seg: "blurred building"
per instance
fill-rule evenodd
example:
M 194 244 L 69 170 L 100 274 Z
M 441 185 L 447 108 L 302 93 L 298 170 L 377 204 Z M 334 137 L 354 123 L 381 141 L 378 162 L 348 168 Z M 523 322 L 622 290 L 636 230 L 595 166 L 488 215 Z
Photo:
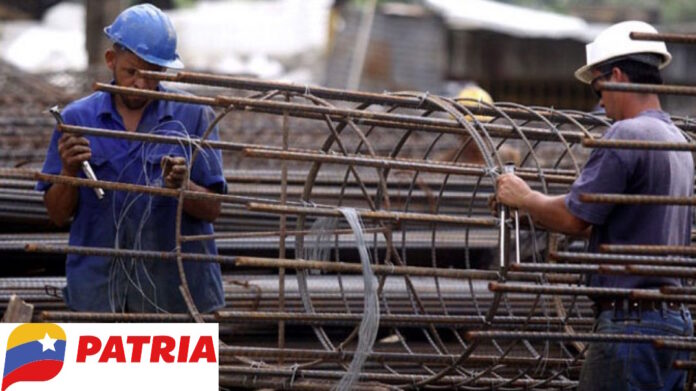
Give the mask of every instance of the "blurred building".
M 62 0 L 0 0 L 0 20 L 17 19 L 40 19 L 47 9 L 60 2 Z
M 484 0 L 453 1 L 441 0 L 424 0 L 423 5 L 394 3 L 380 5 L 375 16 L 359 89 L 377 91 L 417 90 L 443 93 L 447 81 L 474 81 L 489 92 L 496 101 L 510 101 L 524 104 L 591 110 L 596 104 L 596 98 L 588 87 L 574 80 L 573 73 L 585 60 L 585 44 L 606 26 L 602 24 L 589 24 L 580 18 Z M 330 44 L 325 83 L 334 87 L 345 87 L 362 14 L 359 8 L 344 5 L 339 9 L 341 21 L 335 23 Z M 682 47 L 670 47 L 676 59 L 666 74 L 666 81 L 677 83 L 693 82 L 694 76 L 685 69 L 696 54 Z

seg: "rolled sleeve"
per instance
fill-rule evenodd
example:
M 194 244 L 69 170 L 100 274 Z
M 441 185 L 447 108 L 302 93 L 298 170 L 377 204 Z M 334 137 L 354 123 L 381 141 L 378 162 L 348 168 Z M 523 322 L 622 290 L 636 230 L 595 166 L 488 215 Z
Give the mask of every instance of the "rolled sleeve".
M 591 193 L 609 194 L 624 193 L 627 186 L 627 181 L 630 170 L 628 162 L 623 161 L 612 149 L 596 149 L 591 155 L 579 178 L 574 183 L 565 201 L 567 208 L 573 215 L 582 220 L 595 225 L 604 224 L 615 205 L 603 203 L 584 203 L 579 200 L 580 194 Z
M 220 150 L 208 148 L 202 148 L 199 153 L 193 165 L 191 175 L 194 182 L 200 185 L 218 193 L 223 194 L 227 193 L 227 184 L 224 176 L 223 169 L 222 155 Z M 196 136 L 202 137 L 209 126 L 215 115 L 212 109 L 205 107 L 200 113 Z M 219 129 L 216 125 L 205 140 L 214 141 L 219 141 Z
M 192 169 L 192 180 L 199 185 L 221 194 L 225 194 L 227 191 L 227 185 L 222 170 L 221 153 L 217 150 L 203 149 L 197 158 Z

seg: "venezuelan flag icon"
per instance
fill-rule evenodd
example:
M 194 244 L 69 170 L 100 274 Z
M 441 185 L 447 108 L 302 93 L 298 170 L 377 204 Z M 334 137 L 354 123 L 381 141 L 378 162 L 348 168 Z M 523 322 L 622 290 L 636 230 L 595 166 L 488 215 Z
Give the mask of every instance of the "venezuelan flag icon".
M 66 342 L 66 336 L 64 330 L 57 325 L 46 323 L 28 323 L 18 326 L 13 330 L 8 339 L 2 383 L 2 391 L 4 391 L 14 383 L 22 381 L 47 381 L 56 376 L 62 368 L 65 354 Z

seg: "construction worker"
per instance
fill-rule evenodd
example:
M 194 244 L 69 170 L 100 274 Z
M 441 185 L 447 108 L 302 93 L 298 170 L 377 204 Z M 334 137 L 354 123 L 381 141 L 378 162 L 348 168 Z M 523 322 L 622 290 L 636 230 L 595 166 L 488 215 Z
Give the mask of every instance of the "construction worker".
M 458 93 L 456 99 L 457 101 L 467 107 L 477 107 L 481 105 L 487 107 L 493 104 L 493 99 L 487 91 L 474 83 L 467 83 Z M 488 122 L 493 117 L 479 115 L 474 117 L 479 121 L 484 122 Z M 466 116 L 467 120 L 472 121 L 472 117 Z
M 447 161 L 452 161 L 456 158 L 461 162 L 476 163 L 483 164 L 483 158 L 480 151 L 475 143 L 469 142 L 469 136 L 461 136 L 459 145 L 454 145 L 450 148 L 436 153 L 433 157 L 434 160 Z M 491 107 L 493 104 L 493 100 L 490 94 L 480 86 L 473 82 L 467 82 L 464 86 L 459 89 L 454 100 L 459 104 L 469 109 L 480 107 Z M 501 145 L 497 151 L 502 161 L 519 163 L 521 159 L 520 151 L 516 148 L 506 145 Z M 483 115 L 466 115 L 465 118 L 468 122 L 475 122 L 475 120 L 481 123 L 490 122 L 494 117 Z M 460 145 L 463 144 L 468 143 L 464 151 L 460 152 L 458 150 Z M 452 82 L 446 89 L 456 91 Z
M 44 173 L 83 178 L 82 161 L 88 161 L 99 180 L 159 186 L 175 189 L 186 183 L 188 190 L 212 193 L 226 193 L 220 151 L 202 149 L 189 172 L 192 151 L 181 146 L 134 142 L 106 137 L 81 136 L 54 131 L 43 168 Z M 175 250 L 176 199 L 108 190 L 101 200 L 90 188 L 40 182 L 36 188 L 45 191 L 44 200 L 50 219 L 60 227 L 71 220 L 69 245 L 75 246 L 164 251 Z M 176 262 L 133 258 L 69 254 L 66 263 L 67 284 L 63 295 L 69 308 L 80 311 L 133 312 L 185 312 L 187 308 L 179 288 L 181 284 Z M 201 137 L 215 115 L 210 107 L 100 92 L 96 92 L 68 105 L 62 113 L 64 122 L 68 124 L 130 132 L 168 134 L 183 137 Z M 113 85 L 166 92 L 170 91 L 155 81 L 138 77 L 137 70 L 158 70 L 183 68 L 183 64 L 176 51 L 177 37 L 170 20 L 161 10 L 149 4 L 126 8 L 104 32 L 114 45 L 105 53 L 106 64 L 113 74 Z M 193 301 L 202 313 L 223 307 L 224 299 L 219 264 L 204 262 L 184 262 L 184 268 Z M 182 235 L 213 234 L 212 223 L 220 213 L 220 202 L 185 199 L 183 207 Z M 214 241 L 184 243 L 182 251 L 213 255 L 217 253 Z M 219 139 L 215 128 L 209 139 Z
M 536 222 L 550 229 L 573 235 L 589 234 L 590 251 L 597 251 L 601 244 L 691 245 L 692 210 L 690 206 L 609 204 L 582 203 L 578 195 L 585 193 L 647 194 L 692 197 L 694 184 L 694 164 L 690 152 L 612 149 L 594 149 L 568 195 L 548 196 L 532 189 L 515 174 L 503 174 L 497 180 L 497 202 L 528 213 Z M 655 33 L 655 28 L 643 22 L 630 21 L 613 25 L 602 32 L 587 47 L 587 63 L 576 71 L 575 76 L 595 90 L 608 117 L 615 121 L 602 138 L 678 142 L 687 142 L 661 107 L 658 96 L 653 94 L 596 90 L 596 83 L 600 81 L 661 84 L 660 71 L 670 62 L 671 56 L 663 42 L 633 40 L 628 36 L 632 31 Z M 671 390 L 684 389 L 685 373 L 672 367 L 676 359 L 688 359 L 688 352 L 657 350 L 649 343 L 590 343 L 580 377 L 579 390 Z M 657 301 L 637 301 L 594 297 L 597 318 L 594 331 L 603 334 L 615 333 L 684 336 L 693 336 L 693 324 L 688 310 L 680 303 Z M 592 287 L 638 289 L 681 286 L 680 279 L 654 276 L 598 275 L 590 275 L 588 284 Z
M 459 90 L 455 99 L 458 103 L 470 109 L 480 107 L 489 107 L 493 104 L 493 100 L 490 94 L 484 89 L 472 82 L 464 84 L 464 87 Z M 493 117 L 481 115 L 472 116 L 468 115 L 465 116 L 466 120 L 471 122 L 475 119 L 480 122 L 489 122 Z

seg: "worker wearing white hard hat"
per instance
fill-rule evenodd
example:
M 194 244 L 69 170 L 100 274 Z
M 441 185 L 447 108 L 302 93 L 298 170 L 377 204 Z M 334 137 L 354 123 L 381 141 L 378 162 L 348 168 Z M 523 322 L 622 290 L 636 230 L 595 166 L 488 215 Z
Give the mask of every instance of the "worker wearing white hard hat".
M 496 201 L 528 213 L 535 221 L 550 229 L 573 235 L 588 235 L 590 252 L 597 252 L 602 244 L 641 245 L 691 245 L 692 210 L 690 206 L 668 205 L 637 205 L 605 204 L 582 202 L 580 195 L 593 193 L 608 194 L 661 195 L 683 197 L 693 197 L 694 164 L 689 152 L 598 148 L 592 151 L 582 171 L 566 195 L 550 196 L 531 189 L 523 180 L 513 174 L 502 174 L 497 181 Z M 644 22 L 630 21 L 613 25 L 602 32 L 586 48 L 587 62 L 575 72 L 576 78 L 592 87 L 608 117 L 615 120 L 602 139 L 677 142 L 687 142 L 681 132 L 661 108 L 659 97 L 655 94 L 603 90 L 598 89 L 598 82 L 662 84 L 660 72 L 672 59 L 663 42 L 632 40 L 631 32 L 657 33 L 655 28 Z M 578 390 L 683 390 L 687 373 L 673 368 L 674 360 L 689 360 L 688 352 L 657 350 L 650 343 L 634 344 L 613 340 L 606 342 L 592 342 L 587 350 L 578 385 Z M 668 337 L 693 336 L 693 324 L 688 309 L 681 302 L 658 300 L 635 300 L 611 296 L 593 296 L 596 319 L 594 331 L 598 334 L 656 334 Z M 681 279 L 660 276 L 611 275 L 596 274 L 588 276 L 588 285 L 599 290 L 640 290 L 682 286 Z
M 614 61 L 624 58 L 629 58 L 663 69 L 671 62 L 672 56 L 668 51 L 664 42 L 656 41 L 634 40 L 630 38 L 630 32 L 653 33 L 658 33 L 654 27 L 644 22 L 636 21 L 628 21 L 613 25 L 600 33 L 594 41 L 586 45 L 586 52 L 587 64 L 579 68 L 575 73 L 576 78 L 589 85 L 592 79 L 592 69 L 608 61 Z

